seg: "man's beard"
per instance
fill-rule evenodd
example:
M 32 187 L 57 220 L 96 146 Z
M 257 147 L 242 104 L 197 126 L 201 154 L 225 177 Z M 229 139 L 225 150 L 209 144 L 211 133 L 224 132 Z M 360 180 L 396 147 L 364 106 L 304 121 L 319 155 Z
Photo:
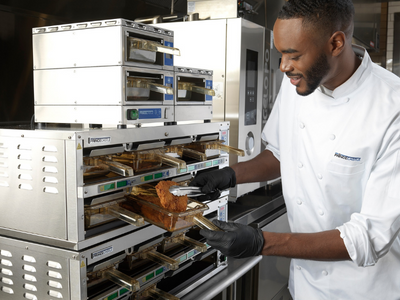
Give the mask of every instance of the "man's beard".
M 306 78 L 306 82 L 307 88 L 304 92 L 300 92 L 296 88 L 297 93 L 302 96 L 306 96 L 312 93 L 319 87 L 321 82 L 325 75 L 329 72 L 330 68 L 329 64 L 328 63 L 327 56 L 323 53 L 321 53 L 321 54 L 316 61 L 306 73 L 305 72 Z

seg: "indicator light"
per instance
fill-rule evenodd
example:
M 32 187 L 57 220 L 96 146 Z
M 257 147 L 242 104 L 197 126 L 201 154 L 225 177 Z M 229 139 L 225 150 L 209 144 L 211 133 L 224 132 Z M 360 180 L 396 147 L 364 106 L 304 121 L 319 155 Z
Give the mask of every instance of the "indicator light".
M 128 109 L 127 112 L 127 119 L 130 120 L 137 120 L 139 116 L 138 110 L 136 109 Z

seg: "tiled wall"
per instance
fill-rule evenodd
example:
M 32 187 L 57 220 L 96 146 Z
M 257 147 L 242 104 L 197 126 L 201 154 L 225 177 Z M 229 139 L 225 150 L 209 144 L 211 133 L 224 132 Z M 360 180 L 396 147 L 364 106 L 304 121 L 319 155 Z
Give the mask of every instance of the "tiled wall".
M 386 57 L 387 61 L 386 66 L 387 69 L 392 72 L 393 70 L 393 55 L 394 33 L 394 13 L 400 13 L 400 2 L 396 1 L 396 2 L 393 1 L 388 3 L 389 4 L 388 9 L 388 21 L 387 42 L 387 53 Z M 396 38 L 399 40 L 400 36 Z

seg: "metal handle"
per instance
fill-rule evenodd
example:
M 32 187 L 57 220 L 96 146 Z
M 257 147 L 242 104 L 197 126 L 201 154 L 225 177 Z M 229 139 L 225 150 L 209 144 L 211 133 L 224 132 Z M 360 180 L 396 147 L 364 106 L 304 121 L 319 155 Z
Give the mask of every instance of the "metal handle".
M 129 290 L 130 291 L 135 292 L 139 290 L 140 289 L 140 285 L 138 281 L 119 271 L 115 269 L 109 269 L 103 273 L 103 276 L 109 280 Z
M 179 268 L 179 262 L 161 253 L 154 251 L 156 250 L 150 250 L 152 251 L 147 251 L 138 253 L 136 256 L 137 256 L 141 259 L 147 259 L 166 267 L 171 270 L 175 270 Z
M 163 53 L 180 56 L 180 50 L 176 48 L 165 46 L 159 43 L 147 40 L 144 40 L 130 37 L 129 39 L 130 43 L 130 47 L 136 49 L 140 50 L 144 50 L 154 52 L 158 52 Z
M 113 205 L 105 208 L 106 213 L 115 217 L 132 225 L 137 226 L 141 226 L 145 224 L 143 217 L 139 215 L 121 207 L 117 204 L 118 205 Z
M 194 224 L 195 224 L 201 228 L 203 229 L 207 229 L 215 231 L 224 231 L 218 227 L 209 220 L 203 216 L 202 215 L 200 216 L 194 216 L 193 219 Z

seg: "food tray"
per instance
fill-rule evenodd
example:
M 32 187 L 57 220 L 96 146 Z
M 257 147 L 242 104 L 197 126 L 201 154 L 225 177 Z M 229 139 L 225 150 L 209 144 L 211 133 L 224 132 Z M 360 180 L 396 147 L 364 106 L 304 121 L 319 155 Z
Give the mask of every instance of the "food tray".
M 172 232 L 191 227 L 197 224 L 196 219 L 204 217 L 202 215 L 205 210 L 208 210 L 208 206 L 193 199 L 188 198 L 187 210 L 179 213 L 175 212 L 171 212 L 154 204 L 140 198 L 140 195 L 126 195 L 127 201 L 119 204 L 124 208 L 129 209 L 142 216 L 146 221 L 166 230 Z

